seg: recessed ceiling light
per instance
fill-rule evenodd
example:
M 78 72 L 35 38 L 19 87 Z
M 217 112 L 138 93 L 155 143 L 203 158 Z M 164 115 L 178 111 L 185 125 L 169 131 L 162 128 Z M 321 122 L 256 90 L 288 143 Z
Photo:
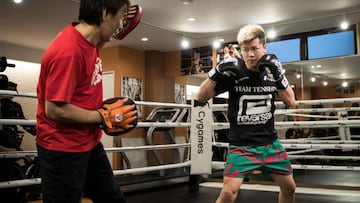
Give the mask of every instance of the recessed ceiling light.
M 192 22 L 196 21 L 196 18 L 192 17 L 190 17 L 186 19 L 188 20 L 186 21 Z
M 184 38 L 181 42 L 181 46 L 184 48 L 188 48 L 189 46 L 189 41 L 185 39 Z
M 219 42 L 223 42 L 226 41 L 222 38 L 218 39 Z
M 220 42 L 217 40 L 216 39 L 213 43 L 213 48 L 217 48 L 216 49 L 220 47 Z
M 348 22 L 345 21 L 341 23 L 340 27 L 344 30 L 348 28 L 349 26 Z
M 12 1 L 16 4 L 18 4 L 22 3 L 23 0 L 14 0 Z
M 321 65 L 316 65 L 316 68 L 321 68 L 323 66 Z
M 148 41 L 148 38 L 144 37 L 140 39 L 142 40 L 140 41 Z
M 181 3 L 187 5 L 193 3 L 193 0 L 181 0 Z
M 271 29 L 268 33 L 268 37 L 272 39 L 276 37 L 277 35 L 276 31 L 272 29 L 272 31 Z
M 347 76 L 345 75 L 347 74 L 343 73 L 339 75 L 342 77 Z

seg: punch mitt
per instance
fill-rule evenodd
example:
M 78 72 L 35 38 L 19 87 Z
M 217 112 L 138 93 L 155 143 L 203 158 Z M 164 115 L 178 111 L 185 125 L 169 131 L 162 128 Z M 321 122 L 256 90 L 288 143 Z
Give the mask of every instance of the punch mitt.
M 135 103 L 133 100 L 127 97 L 118 97 L 114 98 L 111 98 L 104 101 L 102 107 L 97 110 L 103 118 L 103 122 L 100 126 L 106 134 L 111 136 L 115 136 L 127 133 L 134 129 L 137 124 L 137 111 Z
M 114 35 L 113 38 L 116 39 L 120 40 L 122 39 L 130 33 L 140 22 L 142 14 L 142 8 L 138 5 L 134 5 L 132 6 L 131 6 L 125 17 L 123 28 L 119 29 Z

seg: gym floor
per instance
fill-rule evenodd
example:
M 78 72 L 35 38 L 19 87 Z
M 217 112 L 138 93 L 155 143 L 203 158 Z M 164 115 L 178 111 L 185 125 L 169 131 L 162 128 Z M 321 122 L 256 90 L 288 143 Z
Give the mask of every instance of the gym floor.
M 127 197 L 128 203 L 140 203 L 145 202 L 152 203 L 150 202 L 163 203 L 182 203 L 186 202 L 191 203 L 208 203 L 215 202 L 221 188 L 200 187 L 197 192 L 189 193 L 187 185 L 177 185 L 177 186 L 158 189 L 154 190 L 144 191 L 140 194 L 141 193 L 128 194 Z M 355 197 L 353 196 L 338 196 L 332 195 L 310 194 L 296 194 L 296 203 L 358 203 L 360 202 L 360 196 Z M 277 202 L 278 192 L 269 192 L 246 190 L 240 190 L 239 194 L 237 198 L 236 202 L 249 202 L 256 203 L 273 202 L 273 203 Z
M 360 171 L 331 171 L 309 170 L 294 170 L 294 176 L 297 183 L 296 198 L 296 203 L 360 203 Z M 194 192 L 189 192 L 189 187 L 187 183 L 182 183 L 170 184 L 162 186 L 155 186 L 150 189 L 133 190 L 125 193 L 128 203 L 140 203 L 144 202 L 151 203 L 182 203 L 186 202 L 191 203 L 209 203 L 215 201 L 221 189 L 221 177 L 211 177 L 202 181 L 198 190 Z M 251 202 L 256 203 L 273 202 L 277 202 L 278 192 L 278 187 L 271 184 L 260 174 L 252 175 L 250 182 L 242 185 L 237 198 L 236 202 Z M 137 182 L 142 182 L 143 186 L 149 178 L 138 176 L 142 178 L 137 178 Z M 91 203 L 93 202 L 85 197 L 81 203 Z M 30 203 L 41 203 L 41 200 L 27 202 Z M 153 174 L 153 177 L 158 176 Z

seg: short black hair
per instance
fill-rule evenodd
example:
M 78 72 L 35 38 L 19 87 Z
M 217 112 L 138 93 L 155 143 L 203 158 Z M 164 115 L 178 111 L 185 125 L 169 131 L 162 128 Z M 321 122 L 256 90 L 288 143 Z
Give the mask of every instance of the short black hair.
M 116 14 L 121 7 L 126 6 L 126 8 L 130 8 L 130 0 L 81 0 L 80 4 L 79 15 L 78 20 L 81 21 L 88 23 L 87 24 L 100 26 L 102 18 L 102 13 L 104 9 L 113 15 L 117 15 Z

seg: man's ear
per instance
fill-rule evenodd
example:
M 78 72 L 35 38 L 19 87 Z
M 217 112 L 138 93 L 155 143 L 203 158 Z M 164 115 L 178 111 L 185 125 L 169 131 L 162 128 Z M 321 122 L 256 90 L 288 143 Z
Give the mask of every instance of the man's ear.
M 266 54 L 267 50 L 267 43 L 264 43 L 263 48 L 264 46 L 264 51 Z
M 107 13 L 106 9 L 103 9 L 102 12 L 102 22 L 104 22 L 108 19 L 106 19 L 107 15 Z

